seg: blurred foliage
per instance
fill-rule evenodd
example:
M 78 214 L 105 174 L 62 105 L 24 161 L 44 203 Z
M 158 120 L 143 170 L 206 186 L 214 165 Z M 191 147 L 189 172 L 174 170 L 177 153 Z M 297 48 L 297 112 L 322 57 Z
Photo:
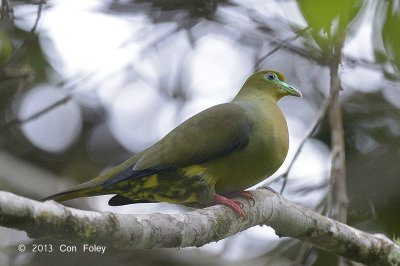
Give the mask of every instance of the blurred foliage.
M 43 54 L 36 35 L 32 33 L 22 30 L 14 26 L 14 16 L 12 7 L 10 7 L 8 1 L 3 0 L 1 5 L 0 16 L 0 122 L 4 117 L 5 107 L 9 107 L 8 105 L 15 96 L 17 94 L 29 84 L 47 81 L 46 69 L 48 65 L 44 59 Z
M 13 49 L 12 45 L 11 40 L 8 35 L 6 31 L 1 27 L 0 28 L 0 63 L 1 65 L 5 63 L 10 57 L 12 53 Z
M 391 79 L 399 79 L 400 61 L 400 38 L 398 37 L 400 32 L 400 18 L 399 1 L 391 0 L 378 0 L 377 6 L 378 4 L 374 26 L 374 37 L 377 41 L 374 42 L 375 46 L 375 55 L 377 62 L 381 64 L 383 70 L 386 76 Z M 383 42 L 383 47 L 381 47 L 381 42 Z
M 182 107 L 190 98 L 185 89 L 187 75 L 185 62 L 187 54 L 183 54 L 175 75 L 168 66 L 169 54 L 162 58 L 162 50 L 171 53 L 176 49 L 174 42 L 180 32 L 184 32 L 194 48 L 202 36 L 213 34 L 230 40 L 241 49 L 250 49 L 256 62 L 274 48 L 282 49 L 277 54 L 280 66 L 290 68 L 293 58 L 300 57 L 310 64 L 292 63 L 297 68 L 288 70 L 290 78 L 312 82 L 304 85 L 306 99 L 311 106 L 319 106 L 325 93 L 314 78 L 320 78 L 321 66 L 326 66 L 339 32 L 344 29 L 350 37 L 357 33 L 357 19 L 365 15 L 368 3 L 378 11 L 374 13 L 372 33 L 375 62 L 369 62 L 368 66 L 378 72 L 382 71 L 387 79 L 392 79 L 395 89 L 399 90 L 400 48 L 400 22 L 399 1 L 380 0 L 372 1 L 346 0 L 335 1 L 297 0 L 297 6 L 307 25 L 306 29 L 279 16 L 265 17 L 262 9 L 256 9 L 245 2 L 233 1 L 200 0 L 190 1 L 156 0 L 118 1 L 106 1 L 99 11 L 112 16 L 121 16 L 129 14 L 144 14 L 151 25 L 171 23 L 175 26 L 156 36 L 145 32 L 141 35 L 144 39 L 152 37 L 142 55 L 157 57 L 158 91 L 167 100 L 179 101 Z M 400 110 L 389 101 L 380 87 L 376 93 L 346 90 L 347 96 L 342 100 L 346 147 L 347 180 L 350 203 L 348 211 L 349 224 L 370 232 L 384 232 L 389 236 L 400 235 L 398 219 L 400 215 Z M 39 83 L 48 83 L 56 72 L 47 61 L 44 49 L 37 34 L 15 27 L 11 1 L 2 0 L 0 26 L 0 125 L 6 123 L 14 113 L 15 98 Z M 91 114 L 97 112 L 96 107 L 83 108 L 84 124 L 79 140 L 69 149 L 61 154 L 47 153 L 36 148 L 25 138 L 17 126 L 0 132 L 0 147 L 35 165 L 48 169 L 58 174 L 86 180 L 90 176 L 94 176 L 107 165 L 119 162 L 128 156 L 128 152 L 109 134 L 104 137 L 106 145 L 99 148 L 99 158 L 93 159 L 88 153 L 88 143 L 94 128 L 104 123 L 105 117 L 92 119 Z M 114 251 L 97 263 L 106 264 L 116 257 L 122 258 L 121 262 L 128 264 L 134 259 L 144 263 L 147 257 L 152 257 L 154 264 L 168 264 L 167 254 L 157 258 L 157 250 L 130 255 L 125 252 Z M 302 263 L 317 261 L 316 265 L 332 265 L 334 255 L 315 250 L 302 252 L 305 259 L 297 258 Z M 74 256 L 63 256 L 54 253 L 54 261 L 61 260 L 67 264 L 81 262 L 82 254 Z M 330 146 L 330 133 L 325 121 L 316 137 Z M 276 254 L 296 258 L 301 249 L 298 245 L 284 253 L 275 250 Z M 50 257 L 37 254 L 33 258 L 32 265 L 40 265 L 49 261 Z M 301 41 L 284 42 L 287 36 L 301 36 Z M 353 65 L 363 64 L 361 60 L 354 59 Z M 135 69 L 127 68 L 131 77 Z M 269 63 L 271 58 L 265 57 L 265 64 Z M 390 86 L 383 82 L 381 87 Z M 311 76 L 314 71 L 317 75 Z
M 330 57 L 333 47 L 340 35 L 346 28 L 351 21 L 356 17 L 362 5 L 362 1 L 360 0 L 321 1 L 317 0 L 298 0 L 299 9 L 300 9 L 311 30 L 305 33 L 304 35 L 310 34 L 312 38 L 322 51 L 323 57 Z
M 13 19 L 12 19 L 10 10 L 6 1 L 3 1 L 1 6 L 0 13 L 0 66 L 7 62 L 9 59 L 13 51 L 13 47 L 12 42 L 10 36 L 10 32 L 13 26 Z

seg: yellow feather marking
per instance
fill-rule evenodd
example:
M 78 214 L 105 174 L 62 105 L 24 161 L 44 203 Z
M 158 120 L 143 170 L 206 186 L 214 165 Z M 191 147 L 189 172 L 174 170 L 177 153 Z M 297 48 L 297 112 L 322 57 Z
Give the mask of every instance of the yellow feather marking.
M 158 175 L 156 174 L 154 174 L 148 177 L 147 178 L 147 179 L 143 184 L 142 188 L 148 188 L 157 186 L 159 183 L 158 179 Z
M 186 177 L 195 176 L 199 176 L 203 175 L 202 180 L 201 182 L 205 184 L 215 185 L 216 181 L 217 180 L 208 174 L 206 174 L 206 169 L 204 166 L 198 165 L 192 165 L 182 169 L 185 173 L 184 176 Z M 187 202 L 189 202 L 189 200 L 192 200 L 196 198 L 194 197 L 193 199 L 189 197 Z
M 197 165 L 192 165 L 185 168 L 183 168 L 184 172 L 185 172 L 185 176 L 197 176 L 205 174 L 205 168 L 203 166 Z

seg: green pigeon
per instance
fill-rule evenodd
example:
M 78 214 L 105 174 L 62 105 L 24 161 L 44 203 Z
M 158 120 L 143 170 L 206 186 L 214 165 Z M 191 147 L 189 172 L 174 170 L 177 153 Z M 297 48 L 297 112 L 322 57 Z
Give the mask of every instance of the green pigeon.
M 241 201 L 229 198 L 235 196 L 242 196 L 253 200 L 251 193 L 244 190 L 260 182 L 273 174 L 282 164 L 287 154 L 289 143 L 287 123 L 284 116 L 277 103 L 283 97 L 289 95 L 299 97 L 303 96 L 300 91 L 287 84 L 283 73 L 267 70 L 254 73 L 248 78 L 237 95 L 231 102 L 217 105 L 203 111 L 186 120 L 153 145 L 132 157 L 107 173 L 73 188 L 48 197 L 43 200 L 55 200 L 59 202 L 80 197 L 110 194 L 117 194 L 107 202 L 113 207 L 127 204 L 151 202 L 166 202 L 194 206 L 201 206 L 217 204 L 224 204 L 243 217 L 245 213 L 240 209 Z

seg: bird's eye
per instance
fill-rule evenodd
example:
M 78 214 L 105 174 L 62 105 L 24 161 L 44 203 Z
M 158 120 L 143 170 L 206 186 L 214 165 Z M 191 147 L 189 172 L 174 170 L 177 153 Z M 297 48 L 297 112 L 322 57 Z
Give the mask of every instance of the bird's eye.
M 269 80 L 274 80 L 275 78 L 275 74 L 271 73 L 269 73 L 268 72 L 267 77 Z

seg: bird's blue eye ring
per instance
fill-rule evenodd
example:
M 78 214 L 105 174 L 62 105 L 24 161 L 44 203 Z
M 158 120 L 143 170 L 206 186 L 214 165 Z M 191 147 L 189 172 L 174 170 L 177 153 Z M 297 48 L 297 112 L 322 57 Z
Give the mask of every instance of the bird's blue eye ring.
M 271 73 L 267 73 L 267 75 L 266 75 L 269 80 L 274 80 L 276 76 L 274 75 L 276 74 Z

